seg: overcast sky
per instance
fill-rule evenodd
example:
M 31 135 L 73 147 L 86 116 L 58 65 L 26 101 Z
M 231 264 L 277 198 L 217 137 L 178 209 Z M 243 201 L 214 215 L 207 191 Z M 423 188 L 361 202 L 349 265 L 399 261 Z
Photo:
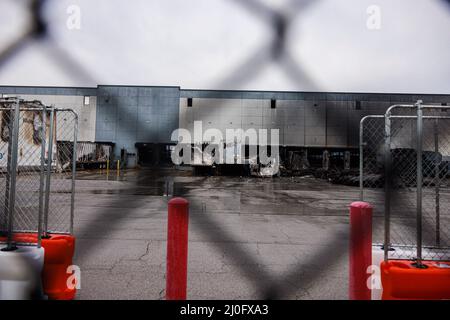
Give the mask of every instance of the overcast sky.
M 43 43 L 30 44 L 0 69 L 0 85 L 96 86 L 100 84 L 165 85 L 204 89 L 249 89 L 253 90 L 371 92 L 450 93 L 450 8 L 439 0 L 316 0 L 304 10 L 297 13 L 289 0 L 259 0 L 272 9 L 287 13 L 291 16 L 287 37 L 287 51 L 295 61 L 295 66 L 282 69 L 277 61 L 263 61 L 269 52 L 265 49 L 273 37 L 273 30 L 265 17 L 233 0 L 51 0 L 46 8 L 52 34 L 60 46 L 68 52 L 90 73 L 91 79 L 86 79 L 61 66 Z M 27 21 L 24 6 L 25 0 L 0 0 L 0 50 L 22 32 Z M 66 11 L 71 4 L 80 7 L 80 29 L 68 29 L 67 20 L 73 16 Z M 380 20 L 373 20 L 375 16 L 367 13 L 367 7 L 376 4 L 381 11 Z M 304 72 L 311 82 L 302 81 L 286 71 L 295 70 L 298 64 L 298 73 Z M 379 21 L 380 29 L 368 29 L 368 18 L 371 23 Z M 243 68 L 243 61 L 251 61 L 252 69 Z M 237 81 L 243 73 L 247 76 Z

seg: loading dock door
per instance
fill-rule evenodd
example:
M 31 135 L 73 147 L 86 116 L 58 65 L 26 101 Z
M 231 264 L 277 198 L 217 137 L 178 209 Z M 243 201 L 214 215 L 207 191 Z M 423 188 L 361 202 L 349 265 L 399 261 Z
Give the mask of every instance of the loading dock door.
M 165 144 L 151 143 L 136 143 L 136 147 L 138 152 L 138 164 L 143 167 L 164 166 L 171 166 L 172 164 L 170 156 L 170 145 Z

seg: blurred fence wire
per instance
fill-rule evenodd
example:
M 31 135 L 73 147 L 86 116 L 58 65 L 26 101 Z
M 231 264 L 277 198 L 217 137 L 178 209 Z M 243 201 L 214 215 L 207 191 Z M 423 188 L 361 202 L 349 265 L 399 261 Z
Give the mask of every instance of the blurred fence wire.
M 225 75 L 218 75 L 216 87 L 220 88 L 232 86 L 237 88 L 258 76 L 264 66 L 270 63 L 275 63 L 292 82 L 300 87 L 319 89 L 311 74 L 307 73 L 303 64 L 289 50 L 288 35 L 292 24 L 306 14 L 309 7 L 317 4 L 321 0 L 294 0 L 287 3 L 284 10 L 277 10 L 257 0 L 230 0 L 237 6 L 260 19 L 272 29 L 272 36 L 256 50 L 247 57 L 241 64 Z M 260 298 L 276 299 L 289 297 L 295 292 L 303 289 L 326 272 L 328 267 L 346 253 L 347 248 L 336 244 L 336 241 L 324 246 L 313 254 L 310 260 L 301 262 L 280 278 L 250 266 L 262 264 L 235 241 L 231 235 L 206 214 L 196 214 L 191 217 L 198 220 L 201 231 L 220 249 L 226 248 L 232 253 L 232 259 L 239 261 L 243 268 L 242 272 L 254 285 L 258 291 Z M 38 42 L 43 43 L 55 65 L 75 79 L 92 83 L 96 82 L 88 71 L 63 48 L 58 45 L 50 31 L 49 22 L 45 19 L 44 10 L 57 0 L 30 0 L 23 1 L 26 12 L 30 17 L 26 28 L 17 39 L 12 39 L 4 48 L 0 48 L 0 71 L 15 56 L 22 50 L 26 50 L 29 43 Z M 344 232 L 338 232 L 334 236 L 335 240 L 347 237 Z M 120 223 L 119 219 L 109 219 L 111 224 Z M 305 270 L 311 271 L 306 279 L 304 275 Z M 450 0 L 441 0 L 449 5 Z M 58 199 L 51 203 L 59 203 Z M 109 213 L 105 211 L 105 217 Z
M 289 51 L 289 47 L 287 41 L 287 37 L 291 26 L 294 20 L 299 18 L 301 15 L 310 5 L 318 3 L 321 0 L 294 0 L 285 7 L 290 9 L 286 12 L 277 11 L 256 0 L 231 0 L 233 1 L 251 14 L 255 15 L 265 23 L 269 25 L 272 30 L 272 37 L 268 37 L 268 42 L 263 44 L 233 71 L 218 82 L 217 87 L 220 88 L 233 86 L 234 87 L 239 87 L 257 76 L 265 64 L 275 62 L 289 79 L 300 86 L 306 87 L 316 90 L 319 89 L 311 77 L 304 69 L 301 63 L 296 60 Z

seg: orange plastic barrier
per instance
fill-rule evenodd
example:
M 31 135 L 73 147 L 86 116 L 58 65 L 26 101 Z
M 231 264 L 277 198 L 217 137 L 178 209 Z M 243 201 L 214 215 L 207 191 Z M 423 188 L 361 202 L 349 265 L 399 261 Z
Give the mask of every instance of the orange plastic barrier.
M 67 280 L 72 275 L 67 273 L 67 268 L 73 264 L 72 260 L 75 248 L 75 237 L 68 235 L 50 235 L 50 238 L 43 238 L 41 244 L 45 251 L 44 260 L 44 266 L 42 276 L 43 289 L 48 298 L 54 300 L 71 300 L 75 298 L 76 290 L 75 288 L 69 288 L 67 285 Z M 37 235 L 31 233 L 29 234 L 23 233 L 21 234 L 15 234 L 13 239 L 17 242 L 30 243 L 37 243 Z M 2 238 L 1 240 L 6 240 Z
M 414 261 L 396 260 L 381 262 L 381 278 L 383 289 L 382 300 L 405 300 L 409 299 L 414 300 L 424 299 L 431 300 L 450 299 L 450 262 L 440 262 L 424 261 L 423 264 L 428 268 L 418 268 L 413 265 Z
M 47 239 L 42 239 L 42 245 L 45 250 L 43 275 L 42 275 L 44 291 L 50 299 L 57 300 L 71 300 L 75 298 L 76 290 L 75 288 L 69 288 L 67 284 L 67 280 L 72 275 L 67 273 L 68 267 L 72 265 L 72 260 L 75 248 L 75 239 L 73 236 L 65 235 L 51 235 L 51 237 Z

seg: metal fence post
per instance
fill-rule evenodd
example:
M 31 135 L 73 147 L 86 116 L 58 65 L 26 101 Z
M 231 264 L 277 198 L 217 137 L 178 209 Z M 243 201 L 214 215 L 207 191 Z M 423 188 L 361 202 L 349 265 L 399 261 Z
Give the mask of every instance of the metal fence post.
M 422 185 L 423 181 L 422 162 L 423 136 L 423 119 L 422 101 L 418 101 L 416 104 L 417 108 L 417 170 L 417 179 L 416 186 L 417 196 L 416 203 L 417 203 L 416 207 L 417 239 L 417 248 L 416 246 L 417 254 L 417 265 L 419 268 L 422 264 L 422 200 Z
M 49 135 L 48 148 L 47 163 L 45 191 L 44 213 L 44 217 L 43 221 L 44 225 L 43 230 L 44 237 L 48 237 L 48 226 L 49 204 L 50 191 L 51 177 L 52 159 L 53 151 L 53 147 L 54 125 L 54 121 L 55 117 L 54 116 L 55 111 L 53 107 L 50 112 L 50 118 Z
M 3 251 L 11 251 L 17 248 L 13 241 L 14 221 L 15 200 L 16 190 L 17 163 L 18 159 L 18 142 L 20 121 L 20 101 L 21 100 L 17 99 L 14 110 L 14 114 L 13 119 L 10 119 L 9 128 L 9 136 L 8 168 L 8 173 L 9 179 L 7 179 L 8 187 L 8 201 L 7 207 L 8 219 L 8 223 L 7 246 Z
M 363 128 L 365 117 L 363 117 L 360 122 L 359 135 L 359 169 L 360 173 L 359 182 L 360 191 L 359 193 L 360 197 L 360 201 L 363 201 L 364 195 L 363 191 L 364 187 L 363 174 L 363 162 L 364 164 L 363 157 L 363 153 L 364 143 L 363 138 L 364 140 Z
M 439 176 L 440 172 L 439 147 L 439 136 L 438 132 L 439 126 L 439 119 L 435 119 L 434 124 L 434 149 L 435 155 L 434 153 L 435 165 L 435 208 L 436 230 L 435 237 L 436 245 L 439 246 L 440 244 L 440 183 Z
M 38 224 L 38 247 L 41 247 L 42 231 L 42 224 L 44 205 L 44 198 L 45 176 L 45 157 L 46 135 L 46 123 L 47 111 L 45 106 L 43 106 L 42 115 L 41 143 L 40 172 L 39 196 L 39 201 Z
M 7 167 L 5 180 L 4 211 L 3 217 L 4 219 L 2 226 L 6 227 L 6 235 L 7 237 L 8 226 L 8 222 L 9 202 L 10 189 L 11 171 L 11 159 L 10 159 L 12 152 L 11 153 L 12 147 L 11 135 L 12 123 L 12 113 L 9 109 L 8 136 L 7 161 Z
M 75 123 L 74 125 L 73 148 L 73 152 L 72 157 L 73 155 L 72 164 L 72 174 L 71 195 L 71 200 L 70 219 L 70 233 L 73 234 L 74 212 L 75 189 L 76 172 L 77 150 L 77 144 L 78 122 L 78 116 L 75 112 L 71 111 L 74 115 L 74 119 Z
M 385 171 L 384 169 L 385 183 L 385 201 L 384 224 L 385 228 L 384 241 L 384 259 L 386 262 L 389 258 L 390 240 L 390 218 L 391 182 L 391 178 L 392 169 L 391 167 L 392 163 L 390 147 L 391 147 L 391 120 L 390 118 L 391 114 L 389 110 L 385 115 L 385 142 L 384 159 L 384 163 Z

